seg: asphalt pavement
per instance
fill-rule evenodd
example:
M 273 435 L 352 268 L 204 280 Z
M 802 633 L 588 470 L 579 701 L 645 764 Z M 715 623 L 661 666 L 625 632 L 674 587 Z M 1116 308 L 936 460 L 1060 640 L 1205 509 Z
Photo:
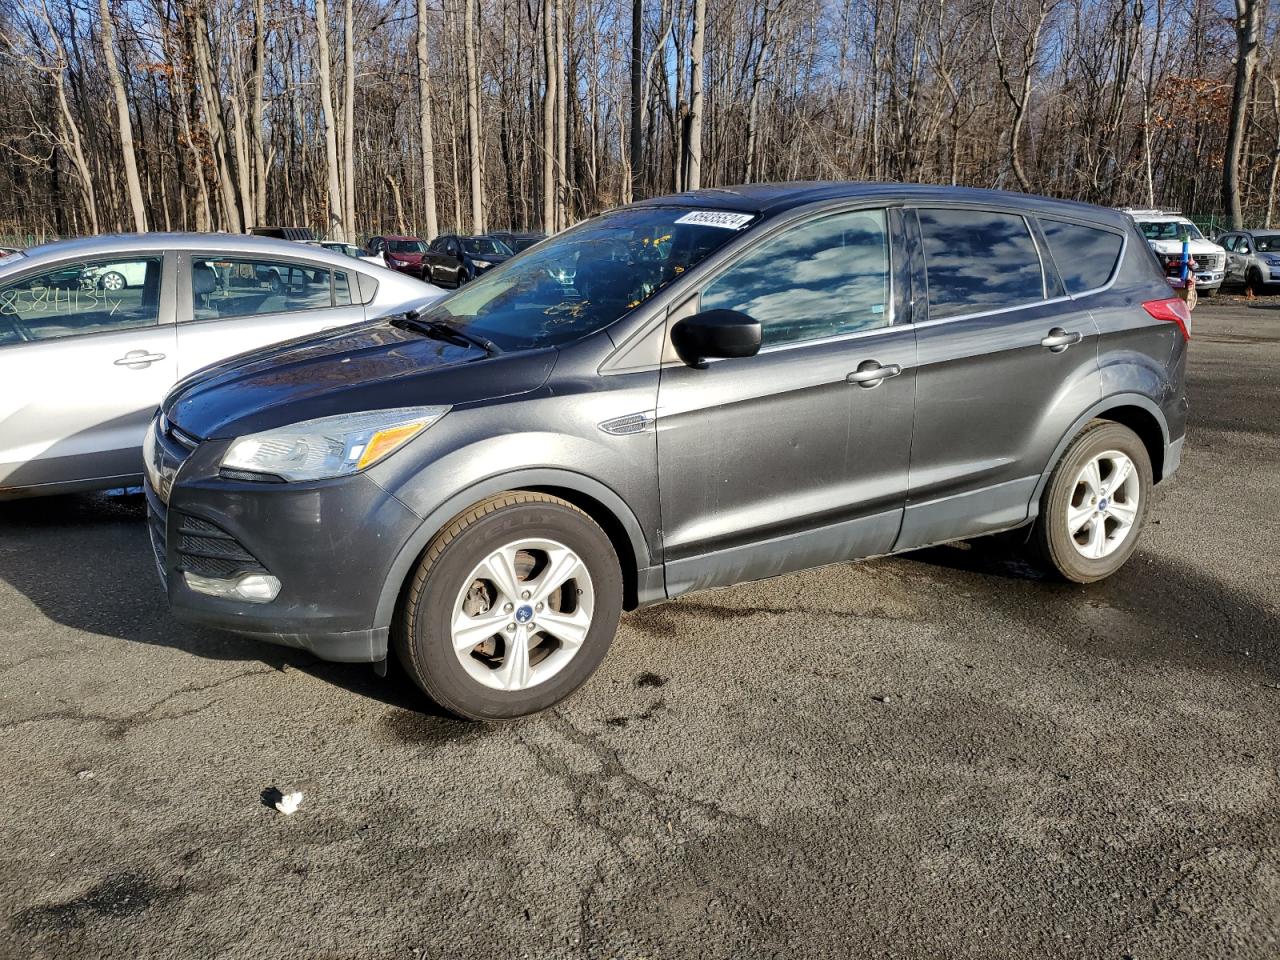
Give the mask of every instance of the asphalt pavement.
M 600 674 L 554 712 L 497 727 L 465 724 L 434 714 L 405 679 L 179 624 L 168 617 L 156 582 L 139 497 L 77 496 L 0 505 L 0 957 L 731 958 L 884 957 L 1277 958 L 1280 944 L 1280 300 L 1214 300 L 1196 310 L 1190 374 L 1191 426 L 1182 472 L 1159 496 L 1137 555 L 1113 580 L 1083 588 L 1049 581 L 1000 542 L 948 547 L 710 592 L 628 615 Z M 262 800 L 270 788 L 303 790 L 302 809 L 286 818 Z

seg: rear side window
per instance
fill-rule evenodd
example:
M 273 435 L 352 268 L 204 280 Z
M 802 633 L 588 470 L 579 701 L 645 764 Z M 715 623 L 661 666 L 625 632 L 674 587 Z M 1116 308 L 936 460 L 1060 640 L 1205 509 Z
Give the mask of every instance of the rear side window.
M 1042 218 L 1040 223 L 1048 242 L 1051 254 L 1069 294 L 1079 294 L 1105 286 L 1113 273 L 1121 251 L 1122 237 L 1115 233 L 1094 227 Z
M 204 320 L 295 312 L 332 306 L 331 274 L 328 268 L 281 261 L 247 260 L 218 257 L 197 257 L 192 260 L 190 279 L 192 288 L 193 319 Z
M 935 319 L 996 310 L 1031 304 L 1044 299 L 1044 282 L 1039 254 L 1024 218 L 1020 215 L 975 210 L 918 209 L 927 273 L 929 317 Z

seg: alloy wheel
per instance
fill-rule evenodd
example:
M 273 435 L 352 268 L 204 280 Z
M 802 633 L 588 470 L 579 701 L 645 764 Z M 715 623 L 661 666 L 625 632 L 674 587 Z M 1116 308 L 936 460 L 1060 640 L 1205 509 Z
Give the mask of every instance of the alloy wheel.
M 595 601 L 591 577 L 580 556 L 559 542 L 543 539 L 521 539 L 491 551 L 466 578 L 454 604 L 450 622 L 452 646 L 457 659 L 470 676 L 487 687 L 505 691 L 523 691 L 549 680 L 567 666 L 585 641 L 592 621 Z
M 1128 456 L 1117 450 L 1107 450 L 1090 459 L 1078 473 L 1066 511 L 1067 531 L 1077 551 L 1086 559 L 1097 560 L 1109 556 L 1127 540 L 1138 516 L 1141 485 L 1134 463 Z

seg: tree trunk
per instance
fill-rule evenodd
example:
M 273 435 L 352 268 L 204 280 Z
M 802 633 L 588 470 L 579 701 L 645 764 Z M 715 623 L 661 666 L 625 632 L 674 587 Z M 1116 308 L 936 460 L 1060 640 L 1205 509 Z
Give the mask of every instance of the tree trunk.
M 555 132 L 557 85 L 556 69 L 557 59 L 555 48 L 554 10 L 552 0 L 542 0 L 542 24 L 545 77 L 542 117 L 543 122 L 542 141 L 543 164 L 542 169 L 542 203 L 543 231 L 549 234 L 555 232 L 555 171 L 556 143 Z
M 315 0 L 319 81 L 322 113 L 325 137 L 328 204 L 328 214 L 327 233 L 342 241 L 353 242 L 353 238 L 347 235 L 343 214 L 343 199 L 339 181 L 337 140 L 332 93 L 331 68 L 326 0 Z
M 267 27 L 264 0 L 254 0 L 254 60 L 252 80 L 251 134 L 254 167 L 254 218 L 257 223 L 264 223 L 266 219 L 267 191 L 267 167 L 264 139 L 264 89 L 265 47 Z
M 146 232 L 147 227 L 146 215 L 134 147 L 132 125 L 126 92 L 114 49 L 114 32 L 108 0 L 99 0 L 100 34 L 104 58 L 104 65 L 114 98 L 125 176 L 125 180 L 135 231 Z
M 343 136 L 343 218 L 345 235 L 348 242 L 354 243 L 356 238 L 355 213 L 354 107 L 355 76 L 353 0 L 344 0 L 344 61 Z
M 416 8 L 417 20 L 417 40 L 419 119 L 421 150 L 421 162 L 425 213 L 425 237 L 429 242 L 439 234 L 437 215 L 434 151 L 426 0 L 417 0 Z
M 482 175 L 479 87 L 477 61 L 478 57 L 476 31 L 476 0 L 464 0 L 464 46 L 466 69 L 466 101 L 471 203 L 471 227 L 474 233 L 485 233 L 484 202 Z
M 642 191 L 643 141 L 643 0 L 632 0 L 630 82 L 629 185 L 624 200 L 628 202 L 638 197 Z
M 1235 0 L 1236 17 L 1234 25 L 1236 34 L 1237 48 L 1235 75 L 1229 119 L 1226 150 L 1223 165 L 1222 202 L 1233 229 L 1242 229 L 1244 225 L 1239 176 L 1241 156 L 1248 116 L 1248 98 L 1258 57 L 1258 35 L 1261 16 L 1262 0 Z

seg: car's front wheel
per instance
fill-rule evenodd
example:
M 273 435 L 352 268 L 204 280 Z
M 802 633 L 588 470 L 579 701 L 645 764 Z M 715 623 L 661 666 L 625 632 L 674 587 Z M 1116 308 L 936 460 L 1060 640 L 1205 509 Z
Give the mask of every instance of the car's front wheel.
M 607 652 L 617 628 L 622 602 L 622 580 L 618 559 L 608 537 L 590 517 L 561 498 L 517 490 L 486 499 L 451 522 L 431 541 L 408 587 L 394 641 L 396 650 L 409 675 L 434 701 L 455 714 L 479 720 L 503 720 L 543 710 L 566 698 L 592 675 Z
M 1033 538 L 1042 556 L 1063 578 L 1078 583 L 1090 583 L 1114 574 L 1133 553 L 1146 516 L 1153 484 L 1152 466 L 1144 443 L 1132 430 L 1115 422 L 1097 420 L 1090 423 L 1069 446 L 1053 472 L 1043 494 Z

